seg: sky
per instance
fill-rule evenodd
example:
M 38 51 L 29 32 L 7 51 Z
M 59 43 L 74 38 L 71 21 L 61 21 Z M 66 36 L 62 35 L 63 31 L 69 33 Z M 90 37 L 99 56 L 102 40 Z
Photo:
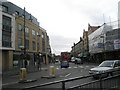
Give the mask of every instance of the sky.
M 31 13 L 33 16 L 37 18 L 38 22 L 40 22 L 40 26 L 46 30 L 48 35 L 50 39 L 50 43 L 52 51 L 53 54 L 54 52 L 57 56 L 58 55 L 62 52 L 67 51 L 71 51 L 71 47 L 73 46 L 73 43 L 77 43 L 80 39 L 80 37 L 83 37 L 83 32 L 84 28 L 87 32 L 88 28 L 88 23 L 93 26 L 96 26 L 101 25 L 104 23 L 115 21 L 117 20 L 118 12 L 118 4 L 119 0 L 6 0 L 13 3 L 22 8 L 24 8 L 25 7 L 27 12 Z

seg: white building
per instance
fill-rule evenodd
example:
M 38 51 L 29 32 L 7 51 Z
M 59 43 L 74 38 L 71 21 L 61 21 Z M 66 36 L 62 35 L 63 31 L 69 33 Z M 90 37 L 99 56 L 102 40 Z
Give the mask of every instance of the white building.
M 1 67 L 5 69 L 8 68 L 12 67 L 11 66 L 10 62 L 12 61 L 11 55 L 12 57 L 13 50 L 15 50 L 15 16 L 8 13 L 7 12 L 8 9 L 5 7 L 1 5 L 3 4 L 0 4 L 0 47 L 1 55 L 1 59 L 0 59 L 2 64 Z M 6 63 L 7 61 L 7 65 Z

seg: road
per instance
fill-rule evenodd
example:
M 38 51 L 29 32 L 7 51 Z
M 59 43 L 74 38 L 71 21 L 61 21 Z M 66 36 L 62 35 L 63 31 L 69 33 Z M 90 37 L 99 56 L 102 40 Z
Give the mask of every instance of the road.
M 48 78 L 50 79 L 46 78 L 41 78 L 41 77 L 46 75 L 47 77 L 49 74 L 49 70 L 45 71 L 42 73 L 33 73 L 35 74 L 30 76 L 33 78 L 33 77 L 36 78 L 37 76 L 37 81 L 33 82 L 25 83 L 24 84 L 20 83 L 8 84 L 7 85 L 5 84 L 4 83 L 3 88 L 17 88 L 15 89 L 29 87 L 34 85 L 38 85 L 50 82 L 61 80 L 72 78 L 82 76 L 88 75 L 88 73 L 89 69 L 96 66 L 97 65 L 89 64 L 83 64 L 77 65 L 73 63 L 70 63 L 70 64 L 69 68 L 60 68 L 60 64 L 59 63 L 55 63 L 54 65 L 55 69 L 55 78 Z M 66 83 L 66 87 L 70 87 L 74 85 L 85 83 L 90 81 L 92 80 L 91 78 L 89 79 L 84 80 L 73 82 L 74 81 Z M 49 87 L 47 88 L 61 88 L 61 84 L 55 84 L 57 85 L 53 85 L 45 87 L 45 88 Z

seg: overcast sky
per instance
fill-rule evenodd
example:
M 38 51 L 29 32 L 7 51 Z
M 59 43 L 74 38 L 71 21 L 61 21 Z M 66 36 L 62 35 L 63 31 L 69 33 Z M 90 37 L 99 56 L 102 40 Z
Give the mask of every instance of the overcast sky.
M 73 43 L 77 43 L 79 40 L 83 35 L 83 29 L 87 30 L 89 22 L 91 25 L 95 25 L 95 26 L 112 21 L 116 21 L 117 20 L 118 8 L 118 1 L 120 0 L 7 0 L 13 3 L 22 8 L 24 8 L 25 7 L 27 12 L 31 13 L 32 15 L 38 19 L 38 22 L 40 22 L 40 26 L 44 28 L 47 32 L 49 37 L 50 37 L 50 44 L 52 49 L 52 53 L 59 54 L 63 51 L 69 51 L 71 50 L 71 46 L 73 46 Z

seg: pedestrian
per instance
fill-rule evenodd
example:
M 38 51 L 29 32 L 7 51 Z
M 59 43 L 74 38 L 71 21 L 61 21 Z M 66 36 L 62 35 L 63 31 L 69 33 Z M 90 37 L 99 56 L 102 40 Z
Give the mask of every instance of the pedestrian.
M 37 65 L 39 71 L 40 66 L 39 65 L 40 65 L 40 61 L 38 61 L 38 65 Z
M 24 62 L 25 68 L 27 68 L 27 64 L 28 64 L 26 59 Z

